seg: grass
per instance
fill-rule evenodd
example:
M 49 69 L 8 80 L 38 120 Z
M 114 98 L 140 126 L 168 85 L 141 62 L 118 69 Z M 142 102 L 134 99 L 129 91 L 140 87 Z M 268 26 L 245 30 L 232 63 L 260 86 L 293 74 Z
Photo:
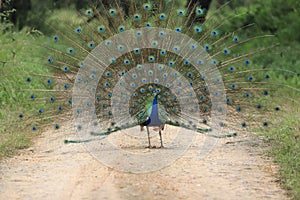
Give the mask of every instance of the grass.
M 37 105 L 29 103 L 31 93 L 23 90 L 30 88 L 44 88 L 45 84 L 40 80 L 33 81 L 29 84 L 26 79 L 31 76 L 26 72 L 30 71 L 36 73 L 47 74 L 52 73 L 41 65 L 37 64 L 43 56 L 44 52 L 39 50 L 33 51 L 37 48 L 32 44 L 35 42 L 39 42 L 30 35 L 24 32 L 14 33 L 0 34 L 0 44 L 1 48 L 0 53 L 0 159 L 5 157 L 14 155 L 18 149 L 22 149 L 30 146 L 32 137 L 36 135 L 26 124 L 19 119 L 19 114 L 32 110 L 37 109 Z M 40 54 L 30 62 L 25 59 L 32 58 L 35 52 L 36 53 Z M 44 39 L 41 36 L 38 40 Z
M 300 125 L 299 120 L 300 114 L 299 116 L 299 103 L 297 108 L 295 105 L 289 107 L 289 112 L 284 113 L 280 118 L 280 120 L 277 120 L 278 125 L 276 128 L 270 129 L 262 134 L 270 145 L 272 147 L 268 150 L 268 154 L 274 158 L 276 163 L 280 166 L 279 177 L 283 186 L 291 197 L 293 199 L 300 199 L 300 155 Z
M 31 95 L 44 98 L 53 94 L 39 94 L 38 92 L 26 91 L 32 89 L 53 89 L 55 83 L 49 85 L 46 78 L 32 75 L 33 74 L 53 75 L 55 71 L 51 68 L 46 66 L 49 52 L 39 44 L 41 44 L 52 47 L 53 43 L 52 37 L 44 36 L 41 32 L 25 27 L 22 31 L 18 32 L 8 31 L 4 33 L 0 31 L 0 114 L 0 160 L 6 157 L 13 156 L 20 149 L 29 147 L 32 143 L 32 138 L 39 133 L 31 130 L 34 125 L 33 121 L 37 120 L 39 117 L 37 113 L 39 109 L 50 109 L 51 106 L 42 103 L 32 103 Z M 60 12 L 55 11 L 53 15 L 48 18 L 46 23 L 52 27 L 57 26 L 63 31 L 65 27 L 59 27 L 62 24 L 70 24 L 75 25 L 81 22 L 76 15 L 75 11 L 67 10 L 61 10 Z M 64 18 L 68 21 L 63 23 L 56 23 Z M 0 28 L 5 28 L 6 24 L 0 24 Z M 19 117 L 20 113 L 25 116 L 21 119 Z M 29 77 L 31 82 L 26 82 Z M 72 19 L 66 16 L 74 16 Z

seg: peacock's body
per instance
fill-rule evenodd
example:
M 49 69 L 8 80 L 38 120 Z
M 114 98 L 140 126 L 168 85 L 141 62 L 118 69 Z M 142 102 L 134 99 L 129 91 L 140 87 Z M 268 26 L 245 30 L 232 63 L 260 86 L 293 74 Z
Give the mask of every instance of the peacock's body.
M 266 53 L 276 45 L 273 35 L 259 35 L 255 30 L 255 24 L 246 24 L 233 29 L 230 25 L 242 14 L 228 13 L 226 5 L 221 6 L 213 12 L 208 12 L 199 4 L 191 1 L 181 8 L 178 1 L 172 0 L 150 1 L 120 1 L 116 0 L 110 3 L 106 1 L 94 1 L 81 12 L 78 17 L 82 22 L 79 26 L 66 23 L 60 31 L 52 25 L 55 33 L 52 38 L 53 46 L 44 46 L 48 51 L 43 63 L 46 67 L 56 70 L 53 76 L 30 74 L 27 83 L 35 79 L 45 79 L 47 89 L 29 88 L 32 93 L 30 98 L 41 106 L 40 110 L 34 110 L 32 114 L 22 113 L 22 119 L 29 119 L 31 130 L 38 130 L 44 126 L 43 122 L 51 123 L 56 129 L 73 118 L 78 133 L 89 138 L 100 138 L 114 132 L 136 126 L 157 126 L 161 137 L 164 125 L 178 126 L 217 137 L 234 136 L 227 133 L 228 128 L 235 132 L 249 128 L 264 128 L 270 126 L 273 113 L 280 112 L 281 108 L 272 101 L 277 84 L 273 83 L 268 68 L 254 64 L 256 56 Z M 30 120 L 31 116 L 39 115 L 39 120 Z

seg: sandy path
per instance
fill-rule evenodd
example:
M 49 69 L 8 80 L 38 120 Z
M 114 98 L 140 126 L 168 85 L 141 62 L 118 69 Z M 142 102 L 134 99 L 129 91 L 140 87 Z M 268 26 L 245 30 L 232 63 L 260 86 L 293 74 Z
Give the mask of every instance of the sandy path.
M 105 166 L 87 152 L 82 144 L 64 144 L 62 140 L 73 135 L 60 132 L 47 132 L 37 139 L 33 147 L 23 151 L 17 156 L 3 161 L 0 166 L 0 199 L 110 199 L 114 200 L 123 199 L 133 200 L 142 199 L 236 199 L 288 199 L 276 181 L 275 175 L 277 168 L 272 162 L 260 156 L 261 150 L 257 142 L 243 136 L 227 139 L 220 139 L 214 149 L 204 160 L 197 157 L 198 147 L 204 139 L 204 135 L 197 135 L 194 142 L 186 153 L 170 165 L 158 171 L 140 174 L 124 173 Z M 166 130 L 165 136 L 171 133 Z M 118 140 L 117 135 L 112 138 Z

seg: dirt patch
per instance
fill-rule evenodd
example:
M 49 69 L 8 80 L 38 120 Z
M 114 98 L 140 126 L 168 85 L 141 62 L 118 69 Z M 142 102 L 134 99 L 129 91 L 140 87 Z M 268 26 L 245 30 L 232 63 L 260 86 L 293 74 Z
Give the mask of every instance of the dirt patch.
M 110 199 L 114 200 L 123 199 L 137 200 L 142 199 L 240 199 L 287 199 L 284 192 L 280 187 L 275 178 L 278 168 L 269 160 L 260 156 L 262 151 L 258 143 L 246 136 L 239 136 L 235 138 L 220 139 L 208 156 L 203 159 L 199 159 L 199 147 L 205 139 L 204 135 L 197 135 L 193 143 L 185 154 L 174 162 L 160 170 L 152 172 L 139 174 L 125 173 L 103 165 L 90 154 L 86 150 L 82 144 L 64 144 L 63 140 L 67 138 L 75 138 L 69 128 L 59 132 L 46 132 L 36 140 L 34 146 L 21 152 L 18 156 L 4 160 L 0 166 L 0 199 Z M 124 146 L 125 141 L 120 142 L 122 137 L 117 133 L 108 137 L 113 141 L 118 141 Z M 168 127 L 164 136 L 172 135 Z M 129 144 L 127 148 L 131 147 L 137 149 L 133 144 Z

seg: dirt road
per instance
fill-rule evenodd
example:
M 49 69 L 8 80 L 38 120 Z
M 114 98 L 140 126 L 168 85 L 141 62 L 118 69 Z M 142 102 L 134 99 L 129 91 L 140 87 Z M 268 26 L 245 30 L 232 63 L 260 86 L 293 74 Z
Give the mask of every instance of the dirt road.
M 253 140 L 250 136 L 240 135 L 235 138 L 220 139 L 211 152 L 203 160 L 198 157 L 198 147 L 205 139 L 205 135 L 197 135 L 186 153 L 168 166 L 153 172 L 136 174 L 120 172 L 113 168 L 104 166 L 98 159 L 89 154 L 82 144 L 64 144 L 63 139 L 75 137 L 68 130 L 55 132 L 51 131 L 45 133 L 36 139 L 34 146 L 20 152 L 20 155 L 4 160 L 0 166 L 0 199 L 101 199 L 123 200 L 154 199 L 248 199 L 287 199 L 284 192 L 277 183 L 275 176 L 277 168 L 269 159 L 260 157 L 262 150 L 257 140 Z M 167 138 L 172 136 L 172 129 L 167 127 L 163 137 Z M 109 136 L 111 140 L 119 140 L 120 135 L 116 134 Z M 160 149 L 145 149 L 141 146 L 140 151 L 160 151 Z M 124 147 L 127 141 L 121 141 Z M 129 144 L 129 149 L 135 145 Z M 166 142 L 166 150 L 169 144 Z

